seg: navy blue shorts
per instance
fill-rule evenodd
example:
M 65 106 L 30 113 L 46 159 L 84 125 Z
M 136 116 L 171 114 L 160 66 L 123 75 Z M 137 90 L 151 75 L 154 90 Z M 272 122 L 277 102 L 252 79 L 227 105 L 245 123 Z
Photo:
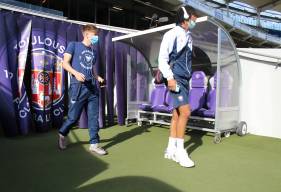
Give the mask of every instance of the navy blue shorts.
M 170 96 L 171 94 L 173 104 L 173 108 L 175 109 L 179 107 L 184 105 L 189 104 L 189 80 L 185 79 L 177 78 L 174 79 L 176 80 L 178 85 L 180 86 L 179 91 L 179 92 L 170 91 Z

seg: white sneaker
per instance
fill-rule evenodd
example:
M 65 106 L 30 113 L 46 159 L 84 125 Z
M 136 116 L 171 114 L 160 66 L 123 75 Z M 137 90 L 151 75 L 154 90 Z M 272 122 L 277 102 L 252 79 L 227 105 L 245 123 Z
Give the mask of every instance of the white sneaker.
M 183 167 L 188 167 L 186 168 L 192 167 L 196 166 L 195 165 L 193 161 L 189 158 L 188 154 L 185 149 L 177 149 L 176 154 L 175 152 L 176 162 L 177 162 Z
M 59 136 L 58 141 L 58 148 L 61 150 L 65 150 L 67 146 L 67 141 L 66 137 L 59 133 L 59 134 L 58 138 Z
M 99 155 L 106 155 L 107 153 L 104 149 L 98 146 L 98 144 L 91 144 L 89 148 L 90 151 L 95 153 Z
M 176 148 L 166 148 L 165 152 L 164 153 L 164 158 L 169 159 L 175 161 L 176 161 L 175 152 L 176 154 Z

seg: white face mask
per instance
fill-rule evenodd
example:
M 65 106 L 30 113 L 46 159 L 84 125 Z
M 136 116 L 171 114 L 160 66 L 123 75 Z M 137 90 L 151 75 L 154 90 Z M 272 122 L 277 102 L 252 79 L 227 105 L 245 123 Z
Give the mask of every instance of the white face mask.
M 189 23 L 188 27 L 189 25 L 189 29 L 193 29 L 196 25 L 196 22 L 192 20 L 190 20 Z

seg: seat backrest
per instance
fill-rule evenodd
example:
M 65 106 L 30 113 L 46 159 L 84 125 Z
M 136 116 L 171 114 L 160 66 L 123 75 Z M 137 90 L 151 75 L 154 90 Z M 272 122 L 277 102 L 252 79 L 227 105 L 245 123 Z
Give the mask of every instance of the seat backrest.
M 173 106 L 173 102 L 172 98 L 170 94 L 171 94 L 169 90 L 168 89 L 165 97 L 165 105 L 168 106 Z
M 192 112 L 194 112 L 202 108 L 205 102 L 206 98 L 207 83 L 207 79 L 205 73 L 202 71 L 196 71 L 194 72 L 193 73 L 190 82 L 189 102 L 191 109 Z
M 209 79 L 210 89 L 207 96 L 207 100 L 206 104 L 208 109 L 214 111 L 215 111 L 216 107 L 216 88 L 217 76 L 215 72 L 214 76 Z
M 165 102 L 165 97 L 167 90 L 165 84 L 155 84 L 155 86 L 153 90 L 152 89 L 151 99 L 151 103 L 152 107 L 155 106 L 159 105 L 163 105 Z
M 167 111 L 170 112 L 173 110 L 173 102 L 170 91 L 167 89 L 167 92 L 165 97 L 165 101 L 164 105 L 167 107 Z

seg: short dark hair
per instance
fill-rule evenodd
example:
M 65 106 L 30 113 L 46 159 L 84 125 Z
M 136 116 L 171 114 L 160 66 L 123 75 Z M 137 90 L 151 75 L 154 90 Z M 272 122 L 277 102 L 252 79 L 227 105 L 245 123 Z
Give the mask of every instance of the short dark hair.
M 89 24 L 82 26 L 82 32 L 89 31 L 91 31 L 97 33 L 98 32 L 98 28 L 94 25 L 92 24 Z
M 180 7 L 177 12 L 176 15 L 176 24 L 180 24 L 186 20 L 184 17 L 184 12 L 182 7 Z M 189 17 L 188 21 L 190 19 L 192 15 L 198 17 L 198 15 L 195 9 L 189 6 L 184 6 L 184 7 L 186 11 L 189 16 Z

